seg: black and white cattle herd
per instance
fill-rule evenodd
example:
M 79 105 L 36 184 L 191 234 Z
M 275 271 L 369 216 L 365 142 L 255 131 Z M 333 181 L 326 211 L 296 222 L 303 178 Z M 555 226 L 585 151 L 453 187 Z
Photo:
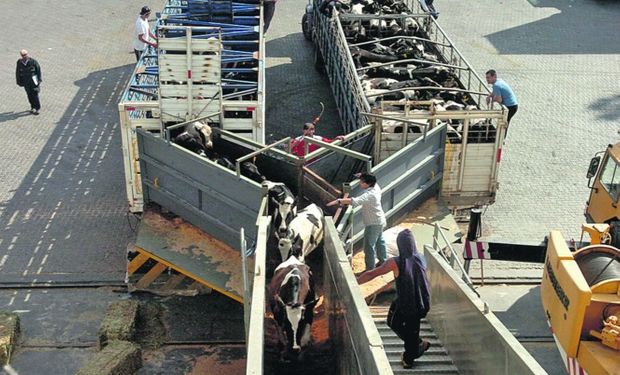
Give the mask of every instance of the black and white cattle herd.
M 444 61 L 440 53 L 441 47 L 449 54 L 453 53 L 445 45 L 433 43 L 421 22 L 426 19 L 407 16 L 412 13 L 403 0 L 352 0 L 338 1 L 328 0 L 321 9 L 323 14 L 330 15 L 334 6 L 343 16 L 341 22 L 351 55 L 366 97 L 371 106 L 390 101 L 390 105 L 383 108 L 389 111 L 403 111 L 403 107 L 393 102 L 415 101 L 421 103 L 409 109 L 413 113 L 431 110 L 435 112 L 461 110 L 474 111 L 480 109 L 475 100 L 460 82 L 457 68 L 451 66 L 452 61 Z M 495 126 L 487 119 L 472 119 L 468 134 L 468 143 L 483 143 L 495 141 Z M 448 140 L 452 143 L 461 143 L 463 134 L 463 120 L 446 120 L 448 129 Z M 402 132 L 403 128 L 402 123 L 388 120 L 383 123 L 385 132 Z M 412 124 L 407 130 L 413 133 L 422 133 L 427 121 L 422 119 L 419 125 Z M 353 17 L 347 17 L 348 14 L 357 15 Z
M 321 9 L 323 13 L 330 13 L 330 4 L 337 7 L 341 13 L 364 14 L 373 14 L 381 17 L 375 18 L 362 17 L 343 20 L 342 24 L 349 47 L 366 96 L 370 104 L 377 104 L 381 101 L 399 101 L 403 99 L 432 102 L 436 111 L 465 110 L 480 109 L 470 95 L 461 88 L 458 78 L 453 69 L 440 61 L 437 48 L 429 43 L 427 34 L 414 18 L 406 16 L 410 11 L 402 0 L 354 0 L 349 2 L 341 1 L 326 1 Z M 317 302 L 312 274 L 304 259 L 319 246 L 323 238 L 323 211 L 314 203 L 297 212 L 297 199 L 284 183 L 267 181 L 253 162 L 246 161 L 240 165 L 242 175 L 267 186 L 269 203 L 268 209 L 272 219 L 272 231 L 281 263 L 276 267 L 268 288 L 270 308 L 279 327 L 280 340 L 286 354 L 296 356 L 309 345 L 314 306 Z M 213 130 L 205 123 L 197 121 L 187 124 L 172 141 L 229 169 L 235 170 L 235 163 L 226 156 L 217 154 L 213 149 Z M 454 141 L 459 142 L 461 122 L 453 121 L 449 126 L 448 136 Z M 481 120 L 470 128 L 470 136 L 479 128 L 489 134 L 490 123 L 485 120 Z M 399 124 L 386 122 L 383 131 L 399 132 Z M 422 128 L 414 125 L 409 128 L 410 132 L 423 132 Z M 427 107 L 412 110 L 428 110 Z
M 306 257 L 319 246 L 323 239 L 323 212 L 320 207 L 313 203 L 297 212 L 297 201 L 288 187 L 282 183 L 268 182 L 262 183 L 267 186 L 269 203 L 267 208 L 272 219 L 272 234 L 275 238 L 281 263 L 276 267 L 268 288 L 268 294 L 269 304 L 275 320 L 280 329 L 280 342 L 283 346 L 283 355 L 290 358 L 295 358 L 309 345 L 314 308 L 317 302 L 314 286 L 313 275 L 305 261 Z
M 268 195 L 268 211 L 272 219 L 270 236 L 274 236 L 272 243 L 277 243 L 277 249 L 268 249 L 269 252 L 278 254 L 280 264 L 276 267 L 268 288 L 270 305 L 274 318 L 280 329 L 280 342 L 284 349 L 282 354 L 295 359 L 310 342 L 310 332 L 313 319 L 313 311 L 317 301 L 314 288 L 314 283 L 309 266 L 305 264 L 305 258 L 318 247 L 323 238 L 323 212 L 319 206 L 313 203 L 298 212 L 297 207 L 297 200 L 291 191 L 284 183 L 267 181 L 253 162 L 241 163 L 241 174 L 267 187 Z M 235 164 L 225 156 L 218 155 L 213 150 L 213 132 L 210 126 L 200 121 L 188 123 L 172 141 L 193 152 L 228 168 L 235 170 Z

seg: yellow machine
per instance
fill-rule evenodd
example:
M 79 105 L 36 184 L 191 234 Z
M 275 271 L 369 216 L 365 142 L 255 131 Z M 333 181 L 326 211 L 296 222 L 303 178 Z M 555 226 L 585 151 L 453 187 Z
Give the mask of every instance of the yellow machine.
M 616 222 L 620 222 L 620 206 L 618 201 L 620 196 L 620 143 L 613 145 L 609 145 L 605 151 L 599 153 L 591 160 L 587 175 L 591 191 L 586 210 L 586 215 L 588 222 L 597 223 L 608 223 L 612 224 L 611 233 L 614 237 L 616 231 L 620 232 L 620 228 L 616 229 L 612 223 Z
M 610 226 L 605 224 L 584 225 L 583 230 L 590 234 L 593 244 L 580 249 L 575 252 L 571 252 L 560 232 L 554 231 L 550 233 L 541 288 L 541 296 L 545 312 L 556 342 L 563 357 L 569 374 L 573 375 L 586 374 L 594 375 L 603 374 L 620 374 L 620 249 L 599 242 L 610 240 Z

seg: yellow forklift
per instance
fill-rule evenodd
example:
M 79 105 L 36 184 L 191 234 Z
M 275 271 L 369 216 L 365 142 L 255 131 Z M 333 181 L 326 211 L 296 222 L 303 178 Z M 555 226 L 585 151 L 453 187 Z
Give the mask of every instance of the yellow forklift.
M 587 221 L 594 224 L 583 224 L 582 229 L 582 242 L 585 232 L 590 236 L 590 245 L 572 252 L 560 232 L 552 231 L 549 237 L 543 277 L 541 284 L 541 297 L 548 321 L 569 374 L 588 374 L 592 375 L 605 374 L 620 374 L 620 249 L 620 210 L 618 203 L 620 192 L 620 143 L 609 146 L 606 150 L 592 159 L 587 174 L 591 191 L 586 210 Z

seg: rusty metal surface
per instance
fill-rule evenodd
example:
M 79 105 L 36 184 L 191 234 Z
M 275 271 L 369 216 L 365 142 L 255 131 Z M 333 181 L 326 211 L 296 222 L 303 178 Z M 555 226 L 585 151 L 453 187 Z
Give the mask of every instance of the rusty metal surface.
M 193 225 L 179 218 L 168 219 L 157 213 L 148 210 L 144 215 L 139 228 L 136 243 L 140 251 L 144 251 L 160 259 L 178 271 L 194 279 L 235 300 L 242 302 L 243 286 L 241 271 L 241 257 L 239 252 L 219 241 Z

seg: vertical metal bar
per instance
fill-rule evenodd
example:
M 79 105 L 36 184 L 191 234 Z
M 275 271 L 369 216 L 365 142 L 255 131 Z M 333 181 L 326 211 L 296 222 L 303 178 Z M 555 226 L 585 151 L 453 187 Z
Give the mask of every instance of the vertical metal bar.
M 250 303 L 251 299 L 250 297 L 251 293 L 249 289 L 248 271 L 247 262 L 247 250 L 246 248 L 247 244 L 245 238 L 244 229 L 243 226 L 240 230 L 240 247 L 242 262 L 242 270 L 244 293 L 244 321 L 246 342 L 247 342 L 249 326 L 250 312 Z
M 187 73 L 187 85 L 188 89 L 187 96 L 187 109 L 186 120 L 191 119 L 194 115 L 192 110 L 193 108 L 192 81 L 193 83 L 192 60 L 192 56 L 193 56 L 191 43 L 192 39 L 192 27 L 186 27 L 186 43 Z
M 461 144 L 461 152 L 460 154 L 461 158 L 461 162 L 460 166 L 457 187 L 457 191 L 461 191 L 463 187 L 463 184 L 465 168 L 467 152 L 468 140 L 468 134 L 470 122 L 469 117 L 464 118 L 464 125 L 463 136 Z

